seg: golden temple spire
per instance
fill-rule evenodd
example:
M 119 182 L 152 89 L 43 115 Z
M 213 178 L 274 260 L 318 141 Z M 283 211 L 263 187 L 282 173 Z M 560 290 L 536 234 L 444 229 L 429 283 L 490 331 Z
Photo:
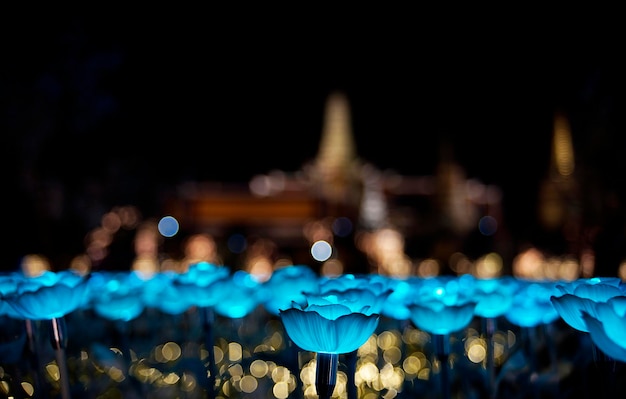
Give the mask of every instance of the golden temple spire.
M 320 145 L 317 156 L 314 162 L 320 185 L 321 194 L 330 201 L 342 203 L 352 200 L 350 186 L 354 183 L 356 154 L 351 120 L 350 109 L 346 95 L 341 92 L 334 92 L 329 95 L 326 104 Z
M 569 122 L 565 116 L 561 113 L 557 113 L 555 117 L 552 147 L 551 170 L 561 177 L 566 178 L 572 175 L 574 171 L 574 153 Z
M 548 176 L 544 181 L 541 188 L 539 202 L 540 220 L 543 226 L 549 230 L 554 230 L 563 227 L 566 223 L 575 221 L 579 215 L 575 214 L 577 210 L 577 193 L 576 182 L 574 178 L 574 153 L 569 122 L 563 113 L 557 111 L 554 120 L 551 154 Z
M 327 170 L 332 170 L 341 171 L 353 161 L 355 157 L 355 145 L 353 137 L 349 106 L 348 101 L 344 93 L 340 92 L 334 92 L 329 96 L 326 104 L 323 125 L 321 140 L 316 162 L 321 167 Z

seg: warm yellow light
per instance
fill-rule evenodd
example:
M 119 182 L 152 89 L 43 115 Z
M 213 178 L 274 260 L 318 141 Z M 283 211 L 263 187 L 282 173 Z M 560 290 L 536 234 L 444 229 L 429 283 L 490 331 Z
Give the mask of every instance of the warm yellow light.
M 388 330 L 380 333 L 377 338 L 377 344 L 381 349 L 386 350 L 392 347 L 399 345 L 401 340 L 397 332 L 393 332 Z
M 368 382 L 373 381 L 378 378 L 378 369 L 374 363 L 369 362 L 360 366 L 357 371 L 357 377 L 362 380 Z
M 195 390 L 198 385 L 197 381 L 193 374 L 183 373 L 180 383 L 181 389 L 186 392 L 191 392 Z
M 27 382 L 22 382 L 21 385 L 22 388 L 28 396 L 33 396 L 34 392 L 34 387 L 31 383 Z
M 242 345 L 236 342 L 232 342 L 228 344 L 228 358 L 230 362 L 236 362 L 241 360 L 243 355 Z
M 21 269 L 24 275 L 31 277 L 35 277 L 40 275 L 47 271 L 51 270 L 50 264 L 48 259 L 44 256 L 34 254 L 30 254 L 23 257 L 21 263 Z
M 554 160 L 557 171 L 561 176 L 568 177 L 574 172 L 574 153 L 570 128 L 568 121 L 563 114 L 559 114 L 555 117 L 553 143 Z
M 417 275 L 421 277 L 430 277 L 437 276 L 440 272 L 440 267 L 439 262 L 435 259 L 425 259 L 418 264 L 417 271 Z
M 395 346 L 394 346 L 387 349 L 383 352 L 383 359 L 387 362 L 392 364 L 396 364 L 399 363 L 402 357 L 402 353 L 399 347 Z
M 290 376 L 290 372 L 288 368 L 281 366 L 279 366 L 272 370 L 271 377 L 273 381 L 277 383 L 280 382 L 286 382 L 288 381 Z
M 476 260 L 476 276 L 480 278 L 494 278 L 500 276 L 502 273 L 503 265 L 503 261 L 500 255 L 496 253 L 490 253 Z
M 177 359 L 182 355 L 182 351 L 179 345 L 173 342 L 168 342 L 161 347 L 161 355 L 163 360 L 167 362 L 168 361 L 173 361 Z
M 51 363 L 46 365 L 46 370 L 50 378 L 54 381 L 59 381 L 60 379 L 60 372 L 58 367 L 56 363 Z
M 416 356 L 407 356 L 403 362 L 403 368 L 407 374 L 417 374 L 421 368 L 422 367 L 422 363 L 420 359 Z
M 276 383 L 273 388 L 272 391 L 275 397 L 279 399 L 284 399 L 288 398 L 289 394 L 289 391 L 287 383 L 283 381 Z
M 264 361 L 259 359 L 253 361 L 250 365 L 250 372 L 253 376 L 257 378 L 261 378 L 265 376 L 268 372 L 269 368 L 268 364 Z
M 258 382 L 256 378 L 250 375 L 246 375 L 241 379 L 239 383 L 241 391 L 245 393 L 251 393 L 255 391 L 258 387 Z
M 173 385 L 177 383 L 179 381 L 180 377 L 175 373 L 171 372 L 164 376 L 163 381 L 165 384 L 169 385 Z

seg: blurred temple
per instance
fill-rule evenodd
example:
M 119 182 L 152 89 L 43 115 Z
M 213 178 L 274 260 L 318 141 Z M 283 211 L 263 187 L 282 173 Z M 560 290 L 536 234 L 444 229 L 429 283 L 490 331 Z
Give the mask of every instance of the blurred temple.
M 336 250 L 329 261 L 334 271 L 358 273 L 375 272 L 392 275 L 431 274 L 458 272 L 449 262 L 454 253 L 462 252 L 474 259 L 494 251 L 509 256 L 513 248 L 507 248 L 504 223 L 501 210 L 501 194 L 498 187 L 485 185 L 476 180 L 468 179 L 447 148 L 441 148 L 442 156 L 435 176 L 404 176 L 393 172 L 380 170 L 357 155 L 351 123 L 349 101 L 343 92 L 333 92 L 327 100 L 320 145 L 316 158 L 294 173 L 276 170 L 252 178 L 248 185 L 228 185 L 217 182 L 184 183 L 166 201 L 165 213 L 175 216 L 188 233 L 205 233 L 224 241 L 234 234 L 250 237 L 264 237 L 276 243 L 277 247 L 289 250 L 284 255 L 293 263 L 312 264 L 309 248 L 316 240 L 327 240 Z
M 594 210 L 595 193 L 582 189 L 581 172 L 576 169 L 570 126 L 564 113 L 555 113 L 550 164 L 540 185 L 539 197 L 527 207 L 536 211 L 536 220 L 528 220 L 531 238 L 509 233 L 501 187 L 466 177 L 466 172 L 456 160 L 453 147 L 444 142 L 431 150 L 440 153 L 433 175 L 411 176 L 378 168 L 357 154 L 351 121 L 350 105 L 346 94 L 337 90 L 327 98 L 317 155 L 296 171 L 273 170 L 252 177 L 248 182 L 190 181 L 162 190 L 157 215 L 171 215 L 178 221 L 180 230 L 167 238 L 160 233 L 155 218 L 144 219 L 139 208 L 133 205 L 115 206 L 112 210 L 89 213 L 102 215 L 97 227 L 92 229 L 83 241 L 84 248 L 67 265 L 84 271 L 102 269 L 136 269 L 149 272 L 168 269 L 182 271 L 195 260 L 201 259 L 253 272 L 260 280 L 268 278 L 277 267 L 290 264 L 306 264 L 325 275 L 373 272 L 392 276 L 456 274 L 468 273 L 481 277 L 508 275 L 531 278 L 571 279 L 596 275 L 626 275 L 623 263 L 624 251 L 609 247 L 624 237 L 609 228 L 624 229 L 621 220 Z M 24 257 L 22 267 L 46 267 L 41 257 Z M 322 258 L 311 252 L 315 243 L 323 243 L 332 250 Z

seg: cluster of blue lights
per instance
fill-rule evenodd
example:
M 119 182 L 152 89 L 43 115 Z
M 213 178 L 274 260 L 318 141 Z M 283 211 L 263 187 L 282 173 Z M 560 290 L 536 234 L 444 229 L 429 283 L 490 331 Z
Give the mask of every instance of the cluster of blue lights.
M 329 398 L 336 394 L 343 375 L 347 375 L 344 388 L 357 386 L 356 376 L 366 380 L 372 369 L 378 370 L 375 360 L 367 364 L 365 348 L 370 347 L 372 339 L 393 331 L 403 334 L 410 329 L 430 338 L 432 358 L 425 372 L 424 350 L 395 356 L 395 362 L 405 359 L 402 371 L 405 382 L 412 371 L 416 377 L 434 373 L 441 376 L 441 395 L 446 396 L 450 369 L 461 355 L 491 372 L 507 363 L 502 354 L 508 350 L 494 335 L 514 335 L 559 323 L 589 340 L 592 347 L 614 362 L 626 362 L 626 345 L 622 335 L 626 328 L 626 286 L 619 278 L 592 278 L 569 281 L 531 280 L 509 277 L 481 279 L 471 275 L 397 278 L 375 274 L 359 275 L 320 276 L 305 265 L 291 265 L 275 270 L 270 278 L 261 282 L 246 272 L 204 262 L 192 264 L 186 272 L 159 272 L 155 273 L 95 271 L 85 275 L 69 270 L 58 272 L 45 271 L 33 277 L 19 272 L 0 275 L 0 316 L 6 331 L 2 337 L 6 345 L 0 345 L 0 379 L 29 352 L 32 356 L 33 326 L 49 321 L 52 348 L 60 354 L 53 363 L 58 371 L 57 388 L 64 396 L 70 393 L 69 376 L 77 366 L 64 360 L 74 325 L 66 326 L 65 320 L 89 320 L 95 326 L 110 322 L 121 337 L 127 334 L 134 322 L 153 314 L 179 321 L 195 316 L 202 356 L 197 356 L 202 371 L 194 377 L 197 384 L 214 395 L 233 397 L 259 382 L 258 378 L 237 379 L 223 380 L 224 373 L 237 373 L 222 360 L 228 355 L 232 361 L 245 357 L 243 348 L 239 357 L 233 355 L 235 340 L 224 339 L 216 325 L 229 320 L 240 341 L 251 335 L 244 330 L 268 328 L 268 320 L 279 326 L 280 333 L 253 345 L 252 352 L 274 353 L 280 350 L 291 365 L 290 377 L 281 382 L 285 388 L 268 397 L 306 397 L 313 390 Z M 182 345 L 167 341 L 159 345 L 158 358 L 167 363 L 183 357 Z M 302 386 L 306 365 L 302 361 L 302 353 L 311 353 L 317 373 L 311 388 Z M 128 358 L 126 374 L 132 363 L 135 376 L 149 374 L 133 356 L 132 344 L 118 351 Z M 465 350 L 458 354 L 454 348 L 459 337 L 467 341 Z M 255 368 L 270 369 L 267 362 L 258 360 Z M 494 378 L 485 385 L 491 390 L 497 390 Z M 395 388 L 397 394 L 407 389 L 406 383 Z M 182 375 L 168 378 L 180 385 Z M 16 388 L 6 385 L 3 389 L 8 395 Z M 388 347 L 387 360 L 394 357 Z M 96 350 L 81 347 L 82 353 Z M 16 325 L 29 326 L 24 331 Z

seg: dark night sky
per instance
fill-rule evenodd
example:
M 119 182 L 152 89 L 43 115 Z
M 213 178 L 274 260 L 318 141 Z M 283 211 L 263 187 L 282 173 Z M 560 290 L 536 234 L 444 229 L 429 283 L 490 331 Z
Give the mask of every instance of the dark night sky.
M 487 28 L 476 33 L 464 27 L 440 36 L 414 27 L 383 28 L 379 25 L 348 23 L 341 16 L 322 23 L 276 25 L 243 21 L 217 30 L 209 21 L 136 18 L 103 19 L 34 17 L 26 24 L 16 24 L 5 47 L 0 79 L 5 174 L 19 214 L 37 226 L 36 192 L 51 181 L 61 182 L 70 197 L 83 195 L 92 180 L 105 185 L 107 206 L 135 201 L 149 208 L 154 189 L 187 180 L 246 181 L 253 175 L 276 169 L 294 171 L 315 156 L 322 127 L 324 104 L 329 93 L 337 89 L 347 93 L 352 112 L 352 124 L 359 156 L 382 169 L 393 169 L 403 174 L 422 175 L 434 171 L 441 142 L 452 142 L 455 156 L 470 177 L 501 186 L 512 213 L 525 214 L 547 169 L 554 112 L 561 108 L 570 118 L 576 154 L 583 173 L 608 190 L 623 191 L 624 108 L 626 92 L 622 64 L 613 62 L 611 52 L 597 49 L 594 40 L 566 29 L 533 39 L 517 31 L 509 39 Z M 188 140 L 202 138 L 199 144 L 189 145 Z

